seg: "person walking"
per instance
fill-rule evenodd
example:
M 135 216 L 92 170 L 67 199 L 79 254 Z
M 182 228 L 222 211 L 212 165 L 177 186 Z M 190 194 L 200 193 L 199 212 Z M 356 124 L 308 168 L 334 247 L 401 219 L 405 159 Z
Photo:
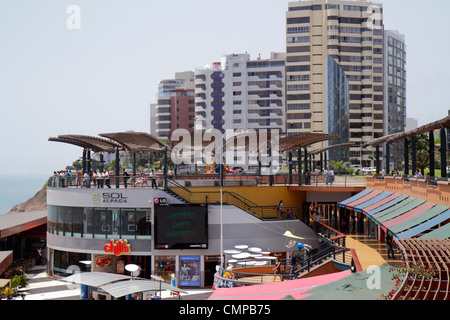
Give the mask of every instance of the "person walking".
M 396 259 L 395 258 L 393 247 L 393 239 L 391 235 L 389 234 L 387 234 L 386 237 L 386 245 L 388 254 L 388 258 L 390 258 L 392 254 L 392 258 L 392 259 Z
M 275 282 L 277 275 L 280 277 L 280 281 L 282 281 L 281 270 L 281 263 L 279 259 L 280 258 L 276 258 L 275 268 L 273 268 L 274 272 L 274 278 L 273 282 Z
M 297 263 L 297 259 L 293 252 L 291 253 L 290 264 L 290 268 L 291 266 L 290 273 L 290 280 L 296 279 L 295 278 L 295 268 Z
M 316 233 L 319 233 L 320 229 L 321 216 L 319 212 L 317 206 L 314 210 L 314 226 Z
M 283 202 L 282 199 L 279 203 L 278 207 L 277 208 L 277 213 L 279 217 L 281 217 L 283 212 Z

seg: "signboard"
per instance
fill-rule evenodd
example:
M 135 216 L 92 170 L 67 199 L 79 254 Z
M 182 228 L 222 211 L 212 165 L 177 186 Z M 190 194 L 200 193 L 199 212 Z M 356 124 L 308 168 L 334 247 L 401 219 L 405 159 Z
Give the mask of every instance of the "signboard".
M 155 198 L 154 201 L 155 205 L 164 206 L 168 206 L 168 203 L 166 198 Z
M 169 205 L 167 206 L 155 206 L 155 249 L 161 250 L 168 249 L 208 249 L 208 226 L 207 207 L 200 205 Z
M 179 287 L 200 287 L 200 256 L 179 256 L 180 263 L 179 282 Z
M 118 240 L 115 244 L 115 240 L 110 240 L 110 242 L 109 243 L 104 245 L 104 248 L 103 248 L 106 253 L 112 253 L 116 256 L 120 256 L 123 254 L 131 253 L 130 244 L 128 244 L 128 240 Z

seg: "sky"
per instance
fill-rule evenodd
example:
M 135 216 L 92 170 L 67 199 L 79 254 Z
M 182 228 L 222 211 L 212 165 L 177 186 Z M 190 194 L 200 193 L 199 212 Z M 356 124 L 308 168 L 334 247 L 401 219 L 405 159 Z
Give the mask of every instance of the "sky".
M 289 0 L 234 0 L 222 1 L 200 0 L 185 1 L 119 0 L 0 0 L 0 106 L 2 113 L 0 124 L 0 174 L 43 174 L 62 169 L 81 157 L 83 149 L 68 144 L 49 142 L 47 138 L 65 134 L 79 134 L 97 136 L 102 133 L 125 131 L 150 132 L 150 104 L 155 103 L 158 85 L 161 80 L 173 78 L 176 72 L 191 71 L 217 60 L 226 54 L 247 52 L 253 58 L 269 58 L 271 52 L 284 52 L 286 47 L 285 18 Z M 450 83 L 450 37 L 447 32 L 450 0 L 386 0 L 377 2 L 383 4 L 385 29 L 398 30 L 405 35 L 407 44 L 407 117 L 414 118 L 422 125 L 445 117 L 450 107 L 447 97 Z M 74 5 L 78 11 L 67 10 Z

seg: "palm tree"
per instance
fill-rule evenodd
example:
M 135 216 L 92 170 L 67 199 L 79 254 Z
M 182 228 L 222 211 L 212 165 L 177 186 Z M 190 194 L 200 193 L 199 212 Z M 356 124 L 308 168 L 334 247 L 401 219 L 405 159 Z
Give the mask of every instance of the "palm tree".
M 338 161 L 331 161 L 330 159 L 329 164 L 329 166 L 333 168 L 336 172 L 337 174 L 341 174 L 341 172 L 347 169 L 350 164 L 350 162 Z

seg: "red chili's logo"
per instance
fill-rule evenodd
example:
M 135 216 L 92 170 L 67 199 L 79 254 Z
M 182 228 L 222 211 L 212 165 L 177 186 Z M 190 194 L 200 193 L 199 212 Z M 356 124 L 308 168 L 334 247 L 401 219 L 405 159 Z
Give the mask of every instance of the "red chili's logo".
M 116 244 L 114 240 L 110 240 L 110 243 L 105 245 L 103 250 L 107 253 L 111 253 L 117 256 L 121 256 L 123 254 L 131 253 L 130 244 L 128 244 L 128 240 L 118 240 Z

